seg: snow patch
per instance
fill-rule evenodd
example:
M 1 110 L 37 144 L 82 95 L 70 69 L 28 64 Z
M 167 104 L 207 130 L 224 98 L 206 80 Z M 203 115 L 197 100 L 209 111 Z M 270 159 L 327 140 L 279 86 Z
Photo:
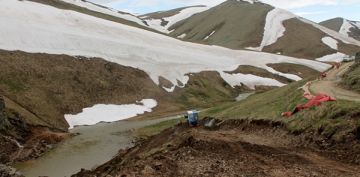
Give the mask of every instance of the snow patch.
M 262 41 L 259 47 L 253 48 L 250 47 L 246 49 L 261 51 L 262 51 L 265 46 L 268 46 L 275 43 L 279 38 L 283 36 L 286 29 L 283 24 L 284 21 L 296 17 L 295 15 L 285 10 L 277 8 L 275 8 L 268 13 L 266 19 L 266 23 L 264 29 L 264 33 Z
M 174 92 L 174 91 L 176 87 L 177 86 L 171 86 L 173 87 L 169 88 L 163 86 L 163 89 L 168 92 L 170 92 L 168 93 Z
M 234 74 L 230 74 L 223 72 L 219 72 L 221 77 L 231 86 L 233 87 L 238 86 L 242 86 L 243 83 L 251 89 L 255 89 L 255 86 L 274 86 L 281 87 L 286 85 L 274 79 L 266 78 L 261 77 L 250 74 L 240 74 L 242 73 Z
M 318 61 L 327 62 L 342 62 L 347 55 L 339 52 L 336 53 L 324 56 L 320 58 L 315 59 Z
M 253 4 L 257 2 L 261 2 L 258 0 L 236 0 L 239 2 L 247 2 L 251 4 Z
M 340 29 L 339 33 L 340 33 L 349 37 L 350 28 L 354 27 L 353 26 L 350 22 L 349 24 L 349 21 L 345 19 L 343 19 L 343 23 Z
M 111 105 L 99 104 L 89 108 L 84 108 L 82 112 L 78 114 L 74 115 L 66 114 L 65 118 L 69 125 L 71 130 L 74 126 L 86 125 L 94 125 L 101 122 L 112 122 L 126 119 L 130 118 L 135 117 L 146 112 L 152 112 L 152 109 L 157 106 L 157 101 L 152 99 L 144 99 L 136 104 L 116 105 Z
M 7 50 L 19 50 L 32 53 L 65 54 L 73 56 L 98 57 L 114 63 L 139 69 L 145 71 L 154 82 L 159 85 L 159 77 L 161 76 L 169 81 L 175 86 L 182 87 L 186 85 L 189 79 L 188 73 L 198 73 L 204 71 L 233 71 L 241 65 L 248 65 L 264 69 L 276 74 L 282 74 L 267 67 L 266 64 L 271 63 L 290 63 L 304 65 L 319 71 L 325 71 L 331 66 L 320 62 L 277 55 L 267 53 L 239 50 L 233 50 L 217 46 L 210 46 L 186 42 L 163 35 L 137 28 L 120 24 L 73 11 L 68 11 L 41 4 L 28 1 L 2 1 L 2 6 L 0 6 L 0 20 L 1 24 L 5 24 L 0 29 L 0 49 Z M 285 76 L 294 78 L 294 76 L 284 74 Z
M 176 37 L 182 39 L 186 37 L 187 34 L 183 33 L 185 34 L 183 34 Z
M 130 21 L 131 21 L 143 26 L 146 26 L 142 20 L 135 16 L 131 14 L 127 13 L 122 13 L 114 9 L 105 7 L 102 7 L 93 3 L 82 0 L 61 0 L 61 1 L 81 7 L 94 11 L 109 15 L 124 19 Z
M 327 36 L 327 37 L 322 38 L 322 42 L 328 46 L 333 49 L 338 50 L 338 41 L 332 38 Z
M 206 40 L 210 38 L 216 31 L 211 32 L 208 36 L 207 36 L 202 40 Z
M 165 26 L 161 26 L 162 20 L 158 19 L 145 19 L 145 17 L 141 17 L 148 23 L 149 27 L 158 31 L 169 34 L 172 31 L 169 31 L 169 28 L 173 25 L 180 21 L 188 18 L 194 15 L 195 14 L 200 13 L 209 9 L 211 7 L 191 7 L 181 10 L 178 14 L 168 17 L 162 19 L 168 22 Z

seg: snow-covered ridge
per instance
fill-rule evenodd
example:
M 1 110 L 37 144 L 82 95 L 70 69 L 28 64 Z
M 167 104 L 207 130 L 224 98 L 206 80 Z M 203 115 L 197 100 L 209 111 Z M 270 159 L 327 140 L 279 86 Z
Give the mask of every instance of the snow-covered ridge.
M 41 4 L 27 1 L 14 1 L 2 0 L 2 6 L 0 6 L 0 23 L 4 25 L 0 29 L 0 49 L 9 50 L 21 50 L 27 52 L 57 54 L 64 54 L 76 56 L 95 57 L 99 57 L 115 63 L 140 69 L 146 72 L 155 83 L 159 85 L 159 77 L 161 76 L 170 81 L 173 85 L 170 92 L 174 86 L 183 87 L 189 80 L 188 73 L 198 73 L 204 71 L 217 71 L 221 73 L 225 71 L 233 71 L 240 65 L 247 65 L 262 68 L 272 73 L 278 74 L 296 80 L 298 76 L 276 72 L 271 68 L 266 65 L 270 63 L 293 63 L 307 66 L 320 71 L 328 69 L 329 65 L 319 62 L 265 53 L 239 50 L 233 50 L 216 46 L 210 46 L 185 42 L 167 36 L 105 20 L 77 12 L 64 10 Z M 229 84 L 234 85 L 234 76 L 237 84 L 245 83 L 249 80 L 241 75 L 234 75 Z M 274 85 L 279 85 L 274 81 Z
M 65 118 L 69 125 L 71 130 L 74 126 L 86 125 L 94 125 L 101 122 L 112 122 L 126 119 L 130 118 L 135 117 L 146 112 L 152 112 L 152 109 L 157 106 L 157 101 L 152 99 L 143 99 L 142 101 L 138 101 L 136 104 L 116 105 L 111 105 L 99 104 L 89 108 L 84 108 L 82 112 L 76 115 L 65 114 Z
M 162 19 L 149 19 L 148 17 L 144 17 L 142 18 L 146 21 L 150 28 L 151 28 L 164 33 L 170 33 L 169 28 L 173 25 L 180 21 L 188 18 L 195 14 L 200 13 L 209 9 L 211 7 L 201 6 L 195 6 L 193 7 L 189 7 L 182 10 L 178 13 L 175 15 L 168 17 L 166 17 L 161 20 Z M 167 21 L 165 22 L 169 22 L 167 24 L 163 26 L 162 24 L 162 20 Z
M 89 2 L 82 0 L 60 0 L 62 1 L 71 4 L 88 9 L 94 11 L 109 15 L 131 21 L 143 26 L 146 26 L 144 22 L 142 20 L 135 16 L 131 14 L 127 13 L 122 13 L 114 9 L 105 7 L 102 7 L 91 2 Z

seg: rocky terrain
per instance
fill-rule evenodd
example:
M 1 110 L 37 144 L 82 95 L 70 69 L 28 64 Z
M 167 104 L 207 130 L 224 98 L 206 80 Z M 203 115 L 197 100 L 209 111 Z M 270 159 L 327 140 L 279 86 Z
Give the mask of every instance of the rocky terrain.
M 207 129 L 203 127 L 192 128 L 188 128 L 187 124 L 181 124 L 167 130 L 141 143 L 137 146 L 133 148 L 119 152 L 119 155 L 107 163 L 91 171 L 83 170 L 74 176 L 166 176 L 258 176 L 349 176 L 356 177 L 359 173 L 359 160 L 358 162 L 359 151 L 355 148 L 360 145 L 356 143 L 343 144 L 342 150 L 338 147 L 335 151 L 331 146 L 326 146 L 327 140 L 318 135 L 308 134 L 296 135 L 288 132 L 280 122 L 271 122 L 259 120 L 255 121 L 250 121 L 232 120 L 222 121 L 218 120 L 217 125 L 211 129 Z

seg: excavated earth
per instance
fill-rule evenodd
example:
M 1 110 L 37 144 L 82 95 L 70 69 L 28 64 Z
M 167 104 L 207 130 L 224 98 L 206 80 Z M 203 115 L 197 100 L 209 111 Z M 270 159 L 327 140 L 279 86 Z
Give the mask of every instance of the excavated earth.
M 349 135 L 343 143 L 336 143 L 317 135 L 313 132 L 298 134 L 289 133 L 281 123 L 258 120 L 254 121 L 236 120 L 228 120 L 222 122 L 218 121 L 215 127 L 209 129 L 202 126 L 190 128 L 184 123 L 169 129 L 140 143 L 133 148 L 122 151 L 113 159 L 107 163 L 91 171 L 84 170 L 72 176 L 76 177 L 99 176 L 119 176 L 124 177 L 129 176 L 253 176 L 321 176 L 333 177 L 344 176 L 360 176 L 360 153 L 359 138 L 355 134 Z

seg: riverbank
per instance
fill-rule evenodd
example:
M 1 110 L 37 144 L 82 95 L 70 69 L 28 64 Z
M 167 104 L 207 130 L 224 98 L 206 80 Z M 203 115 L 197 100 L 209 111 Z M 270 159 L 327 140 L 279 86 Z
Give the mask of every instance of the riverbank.
M 170 120 L 179 118 L 177 116 L 169 117 L 159 119 L 139 121 L 140 120 L 127 120 L 110 123 L 102 123 L 91 126 L 81 126 L 70 130 L 70 133 L 79 135 L 66 140 L 40 158 L 22 163 L 15 164 L 15 166 L 20 172 L 26 176 L 43 176 L 60 177 L 69 176 L 78 172 L 83 168 L 87 169 L 91 169 L 108 161 L 118 153 L 120 149 L 130 148 L 134 145 L 135 136 L 134 133 L 137 129 L 164 121 Z

